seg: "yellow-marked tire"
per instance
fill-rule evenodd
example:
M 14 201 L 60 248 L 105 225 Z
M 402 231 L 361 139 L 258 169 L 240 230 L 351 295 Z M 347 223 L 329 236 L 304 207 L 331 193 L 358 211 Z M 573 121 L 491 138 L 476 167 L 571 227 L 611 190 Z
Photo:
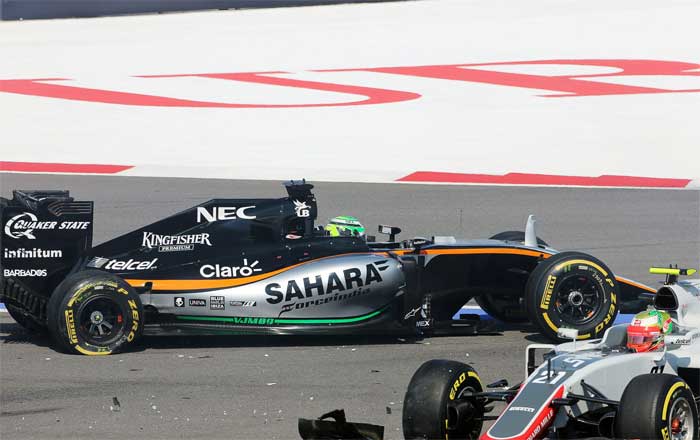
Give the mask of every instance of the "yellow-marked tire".
M 633 378 L 626 387 L 622 396 L 615 420 L 615 437 L 627 439 L 652 439 L 669 440 L 673 439 L 694 440 L 699 439 L 698 426 L 698 412 L 692 392 L 686 383 L 678 376 L 667 374 L 645 374 Z
M 611 270 L 601 261 L 587 254 L 579 252 L 562 252 L 540 262 L 530 275 L 525 290 L 525 301 L 527 313 L 531 321 L 536 324 L 544 335 L 553 340 L 561 342 L 557 335 L 558 330 L 563 327 L 579 329 L 579 339 L 592 339 L 600 337 L 614 322 L 619 310 L 619 290 L 617 282 Z
M 143 308 L 140 299 L 131 286 L 117 276 L 100 271 L 90 270 L 70 275 L 56 288 L 50 299 L 47 310 L 49 331 L 59 347 L 69 353 L 89 355 L 107 355 L 122 351 L 141 336 L 143 328 Z
M 417 439 L 478 439 L 482 428 L 483 407 L 464 408 L 461 415 L 455 412 L 454 405 L 449 405 L 467 391 L 476 392 L 483 391 L 483 387 L 475 370 L 468 365 L 459 362 L 447 360 L 432 360 L 424 363 L 414 374 L 407 389 L 404 399 L 402 419 L 404 438 L 408 440 Z

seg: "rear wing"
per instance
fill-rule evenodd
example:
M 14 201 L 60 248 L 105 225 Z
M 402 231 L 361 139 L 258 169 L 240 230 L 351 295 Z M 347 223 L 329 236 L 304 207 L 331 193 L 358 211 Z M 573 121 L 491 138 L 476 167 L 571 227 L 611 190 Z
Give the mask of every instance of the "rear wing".
M 0 216 L 2 223 L 0 234 L 0 301 L 22 308 L 38 317 L 43 316 L 45 312 L 45 305 L 54 288 L 61 282 L 79 259 L 92 245 L 93 201 L 75 201 L 67 191 L 41 190 L 14 190 L 12 199 L 0 198 Z

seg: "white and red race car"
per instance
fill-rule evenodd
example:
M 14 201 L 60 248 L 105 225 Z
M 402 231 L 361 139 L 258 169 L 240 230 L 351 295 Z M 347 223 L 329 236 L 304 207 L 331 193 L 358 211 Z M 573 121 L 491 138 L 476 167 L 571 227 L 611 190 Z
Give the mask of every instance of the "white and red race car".
M 700 399 L 700 280 L 679 281 L 677 277 L 694 273 L 692 269 L 652 268 L 651 273 L 666 274 L 666 281 L 655 296 L 654 307 L 671 315 L 674 331 L 665 337 L 665 346 L 662 351 L 636 353 L 627 348 L 627 324 L 613 326 L 606 331 L 602 339 L 576 343 L 577 330 L 561 329 L 560 336 L 575 339 L 561 345 L 535 344 L 527 347 L 526 380 L 512 388 L 503 380 L 484 387 L 477 372 L 469 365 L 449 360 L 432 360 L 425 363 L 416 371 L 408 387 L 404 401 L 403 430 L 406 439 L 450 439 L 512 440 L 592 438 L 699 440 L 698 407 Z M 507 406 L 498 417 L 487 414 L 493 410 L 492 402 L 505 401 Z M 541 365 L 536 365 L 537 350 L 548 350 Z M 495 419 L 494 424 L 482 434 L 483 423 Z

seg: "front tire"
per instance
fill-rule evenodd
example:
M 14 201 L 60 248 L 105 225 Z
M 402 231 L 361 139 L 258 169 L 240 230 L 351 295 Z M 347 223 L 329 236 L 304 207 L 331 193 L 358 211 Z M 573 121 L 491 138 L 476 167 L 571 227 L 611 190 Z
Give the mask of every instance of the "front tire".
M 479 392 L 483 391 L 483 386 L 475 370 L 469 366 L 456 361 L 444 360 L 432 360 L 424 363 L 416 372 L 411 379 L 405 395 L 402 419 L 404 436 L 407 440 L 418 439 L 478 439 L 481 432 L 483 422 L 481 418 L 483 414 L 483 408 L 474 406 L 471 418 L 456 417 L 454 411 L 448 408 L 449 404 L 459 398 L 466 391 Z
M 666 374 L 645 374 L 633 378 L 626 387 L 622 396 L 615 423 L 615 431 L 616 437 L 624 438 L 688 440 L 698 440 L 698 412 L 692 392 L 686 383 L 678 376 Z
M 581 252 L 562 252 L 540 262 L 530 275 L 525 290 L 525 297 L 527 312 L 532 322 L 536 324 L 545 336 L 556 341 L 564 341 L 557 336 L 558 329 L 565 327 L 578 329 L 579 333 L 578 339 L 589 339 L 601 337 L 606 329 L 612 326 L 619 310 L 617 302 L 619 291 L 617 283 L 613 273 L 604 263 L 596 258 Z
M 141 335 L 143 328 L 143 308 L 139 297 L 130 285 L 117 276 L 101 271 L 89 270 L 70 275 L 58 286 L 51 297 L 47 309 L 49 330 L 58 345 L 69 353 L 89 355 L 104 355 L 116 353 L 125 349 Z

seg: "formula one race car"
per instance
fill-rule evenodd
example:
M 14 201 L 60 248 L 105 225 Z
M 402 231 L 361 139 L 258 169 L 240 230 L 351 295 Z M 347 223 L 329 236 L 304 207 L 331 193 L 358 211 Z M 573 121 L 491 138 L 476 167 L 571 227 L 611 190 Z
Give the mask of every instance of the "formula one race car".
M 600 340 L 576 342 L 577 330 L 562 329 L 559 334 L 574 338 L 574 342 L 557 345 L 534 344 L 527 347 L 527 374 L 524 382 L 510 388 L 504 379 L 484 387 L 476 371 L 468 365 L 448 360 L 434 360 L 424 363 L 411 379 L 404 401 L 403 426 L 405 439 L 478 439 L 487 440 L 601 438 L 699 440 L 698 407 L 700 400 L 700 280 L 677 282 L 678 275 L 693 272 L 679 269 L 652 269 L 652 273 L 667 273 L 667 283 L 657 292 L 651 316 L 667 316 L 668 333 L 656 351 L 639 352 L 630 348 L 628 342 L 628 327 L 637 323 L 616 325 L 607 330 Z M 508 402 L 500 417 L 486 415 L 493 409 L 492 402 Z M 544 356 L 545 360 L 538 368 L 535 361 L 537 349 L 549 350 Z M 480 438 L 483 422 L 497 420 Z M 498 388 L 488 392 L 484 388 Z
M 464 304 L 474 297 L 486 312 L 505 322 L 533 321 L 549 337 L 556 338 L 560 326 L 579 328 L 581 339 L 597 337 L 610 327 L 619 311 L 641 310 L 653 289 L 617 276 L 600 260 L 579 252 L 558 252 L 536 238 L 532 217 L 525 232 L 505 232 L 486 240 L 459 241 L 452 237 L 395 241 L 399 228 L 380 225 L 379 231 L 390 236 L 389 242 L 376 242 L 357 235 L 333 236 L 314 225 L 318 209 L 310 183 L 289 181 L 286 185 L 288 197 L 277 199 L 214 199 L 91 248 L 94 203 L 74 200 L 67 191 L 14 191 L 12 200 L 0 199 L 3 227 L 0 298 L 20 325 L 46 328 L 69 353 L 108 354 L 125 348 L 145 331 L 152 333 L 265 334 L 376 333 L 403 332 L 427 334 L 475 331 L 474 319 L 452 320 Z

